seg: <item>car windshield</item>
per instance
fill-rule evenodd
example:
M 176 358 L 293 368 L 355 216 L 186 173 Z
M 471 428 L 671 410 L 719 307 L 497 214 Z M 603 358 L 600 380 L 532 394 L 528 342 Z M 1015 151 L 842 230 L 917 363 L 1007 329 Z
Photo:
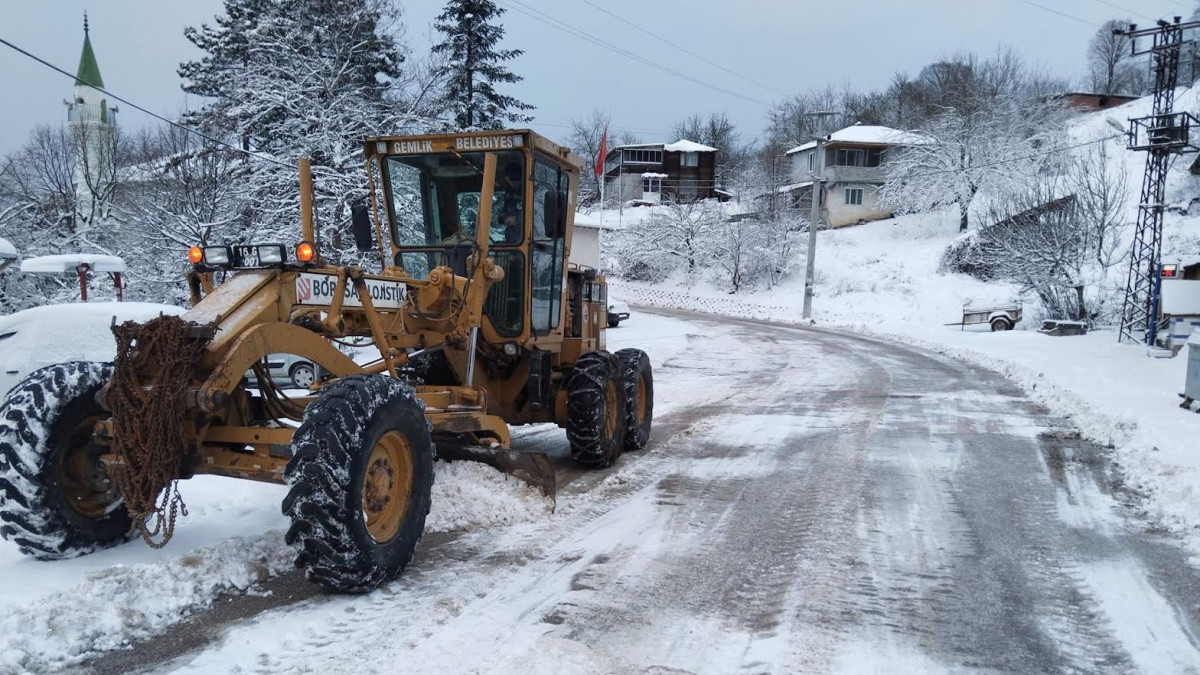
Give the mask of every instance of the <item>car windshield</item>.
M 395 262 L 415 277 L 425 277 L 434 266 L 453 265 L 455 258 L 464 258 L 476 236 L 476 226 L 483 181 L 484 153 L 431 153 L 423 154 L 388 156 L 384 163 L 392 239 L 400 250 Z M 491 245 L 508 246 L 520 244 L 524 233 L 525 165 L 523 154 L 518 151 L 498 152 L 489 241 Z

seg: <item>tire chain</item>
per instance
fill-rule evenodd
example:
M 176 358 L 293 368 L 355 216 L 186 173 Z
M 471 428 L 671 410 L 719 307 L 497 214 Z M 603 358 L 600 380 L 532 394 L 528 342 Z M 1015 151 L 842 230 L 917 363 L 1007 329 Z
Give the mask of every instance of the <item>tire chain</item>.
M 152 549 L 164 547 L 171 538 L 178 513 L 187 516 L 187 509 L 178 490 L 178 481 L 187 439 L 187 394 L 193 371 L 210 338 L 211 331 L 197 330 L 199 325 L 174 316 L 162 316 L 145 323 L 127 322 L 112 327 L 117 345 L 117 355 L 107 397 L 113 414 L 113 450 L 118 459 L 111 476 L 133 520 L 133 526 Z

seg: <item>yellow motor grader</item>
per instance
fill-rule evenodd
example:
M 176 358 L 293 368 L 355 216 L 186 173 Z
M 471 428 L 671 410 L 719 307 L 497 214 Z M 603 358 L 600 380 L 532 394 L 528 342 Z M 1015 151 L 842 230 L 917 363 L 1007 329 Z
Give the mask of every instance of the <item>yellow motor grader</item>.
M 554 472 L 548 457 L 511 448 L 509 425 L 553 422 L 565 428 L 572 458 L 588 467 L 608 467 L 622 451 L 645 447 L 652 424 L 653 384 L 649 360 L 641 350 L 605 351 L 606 283 L 595 270 L 568 263 L 581 159 L 531 131 L 519 130 L 369 139 L 364 145 L 371 199 L 353 210 L 351 234 L 360 251 L 379 251 L 381 271 L 325 264 L 315 234 L 311 176 L 306 161 L 299 163 L 302 240 L 294 247 L 278 243 L 192 247 L 188 280 L 193 307 L 181 316 L 112 326 L 118 349 L 114 363 L 71 362 L 38 370 L 13 389 L 0 408 L 0 533 L 27 554 L 43 559 L 73 558 L 139 534 L 152 546 L 165 545 L 184 506 L 177 481 L 202 473 L 289 485 L 282 509 L 292 522 L 286 535 L 309 579 L 337 592 L 367 592 L 400 573 L 412 556 L 429 512 L 435 458 L 480 460 L 554 494 Z M 271 354 L 295 354 L 319 366 L 322 377 L 307 391 L 289 392 L 276 386 L 263 364 Z M 334 344 L 368 339 L 375 349 L 354 359 Z

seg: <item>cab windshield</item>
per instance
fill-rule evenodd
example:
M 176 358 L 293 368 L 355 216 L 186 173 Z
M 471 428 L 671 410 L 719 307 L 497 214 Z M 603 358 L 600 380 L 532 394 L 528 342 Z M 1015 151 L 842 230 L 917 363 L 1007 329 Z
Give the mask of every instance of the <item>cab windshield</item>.
M 399 251 L 394 262 L 415 278 L 426 278 L 433 268 L 443 265 L 451 267 L 456 273 L 465 274 L 465 265 L 476 240 L 476 226 L 483 181 L 484 153 L 432 153 L 388 156 L 383 163 L 392 238 Z M 524 236 L 525 168 L 524 154 L 519 151 L 497 152 L 496 182 L 493 191 L 489 246 L 519 246 Z

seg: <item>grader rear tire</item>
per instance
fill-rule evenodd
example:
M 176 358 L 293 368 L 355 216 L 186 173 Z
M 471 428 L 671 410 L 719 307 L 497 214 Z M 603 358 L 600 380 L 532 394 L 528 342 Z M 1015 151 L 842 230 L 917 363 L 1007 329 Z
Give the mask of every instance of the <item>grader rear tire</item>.
M 626 400 L 623 445 L 623 451 L 634 451 L 643 449 L 648 443 L 652 425 L 653 411 L 653 381 L 652 368 L 648 356 L 642 350 L 629 348 L 618 351 L 616 355 L 620 362 Z
M 624 436 L 625 404 L 625 387 L 621 377 L 621 365 L 616 356 L 606 351 L 598 351 L 585 354 L 579 358 L 567 382 L 567 417 L 565 426 L 572 458 L 579 463 L 594 468 L 604 468 L 615 462 L 621 451 Z
M 319 398 L 309 406 L 292 442 L 293 456 L 284 470 L 290 489 L 283 503 L 283 511 L 292 521 L 285 540 L 298 549 L 296 564 L 305 568 L 307 578 L 334 592 L 365 593 L 398 576 L 412 558 L 430 507 L 434 454 L 423 406 L 411 387 L 382 374 L 345 377 L 322 390 Z
M 88 362 L 71 362 L 42 368 L 30 374 L 10 392 L 0 408 L 0 535 L 16 544 L 21 553 L 45 560 L 72 558 L 123 542 L 130 529 L 131 519 L 119 496 L 115 494 L 99 459 L 105 448 L 91 444 L 94 423 L 108 416 L 93 397 L 112 376 L 112 365 Z

